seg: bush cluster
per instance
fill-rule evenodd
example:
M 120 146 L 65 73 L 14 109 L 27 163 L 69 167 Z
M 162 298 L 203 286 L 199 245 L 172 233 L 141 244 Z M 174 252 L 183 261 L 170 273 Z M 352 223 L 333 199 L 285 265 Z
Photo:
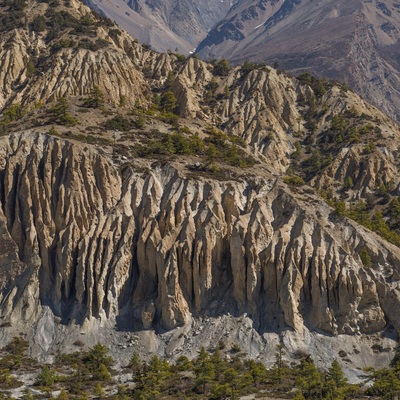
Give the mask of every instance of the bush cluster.
M 166 156 L 177 155 L 194 155 L 206 158 L 207 164 L 213 164 L 217 162 L 223 163 L 241 168 L 245 168 L 253 166 L 257 161 L 241 149 L 244 143 L 242 139 L 234 136 L 230 137 L 211 127 L 208 131 L 209 136 L 203 140 L 196 134 L 187 135 L 177 132 L 171 134 L 158 132 L 155 138 L 139 148 L 139 156 L 145 157 L 162 155 Z

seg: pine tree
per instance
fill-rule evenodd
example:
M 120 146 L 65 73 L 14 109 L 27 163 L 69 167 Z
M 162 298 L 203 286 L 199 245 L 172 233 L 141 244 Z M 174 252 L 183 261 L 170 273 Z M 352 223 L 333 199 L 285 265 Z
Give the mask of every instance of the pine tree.
M 310 397 L 312 392 L 318 392 L 320 389 L 322 384 L 321 380 L 321 376 L 314 363 L 311 357 L 312 356 L 308 356 L 302 360 L 299 366 L 298 373 L 299 376 L 296 382 L 297 386 L 301 389 L 305 397 Z
M 400 203 L 397 197 L 394 197 L 389 206 L 390 217 L 394 219 L 400 218 Z
M 252 379 L 252 382 L 255 387 L 257 387 L 259 383 L 263 381 L 266 377 L 267 375 L 267 371 L 265 367 L 261 362 L 257 362 L 254 360 L 249 360 L 246 362 L 249 373 Z
M 393 358 L 390 363 L 390 367 L 396 369 L 400 369 L 400 332 L 397 332 L 397 344 L 395 348 L 395 353 Z
M 68 392 L 64 389 L 63 388 L 57 398 L 57 400 L 69 400 Z
M 169 90 L 172 86 L 173 83 L 175 79 L 175 75 L 174 75 L 173 71 L 169 71 L 167 75 L 166 80 L 164 84 L 164 88 L 165 90 Z
M 335 214 L 339 216 L 347 214 L 346 213 L 346 206 L 344 202 L 342 201 L 336 201 L 335 204 Z
M 94 395 L 98 398 L 102 398 L 104 396 L 105 392 L 103 388 L 99 382 L 94 389 Z
M 97 108 L 104 104 L 104 94 L 97 85 L 93 85 L 93 87 L 90 93 L 90 97 L 86 99 L 83 102 L 84 107 Z
M 239 374 L 237 370 L 233 368 L 228 368 L 224 373 L 224 383 L 225 383 L 230 386 L 231 395 L 231 399 L 234 400 L 238 390 L 240 383 Z
M 95 380 L 110 380 L 111 376 L 107 368 L 112 364 L 112 358 L 106 355 L 110 350 L 105 346 L 98 342 L 93 348 L 89 349 L 87 359 L 89 363 L 89 369 L 92 374 L 92 378 Z
M 48 387 L 52 386 L 55 382 L 57 377 L 55 372 L 49 365 L 45 365 L 42 369 L 36 380 L 35 385 Z
M 374 382 L 369 391 L 370 394 L 376 395 L 383 399 L 394 400 L 398 395 L 400 391 L 400 380 L 397 375 L 395 371 L 391 369 L 384 368 L 377 371 L 371 371 L 370 379 Z
M 60 97 L 56 103 L 50 110 L 51 116 L 51 122 L 57 122 L 62 125 L 69 126 L 73 126 L 77 124 L 77 119 L 73 117 L 70 113 L 70 107 L 68 101 L 65 97 Z
M 344 189 L 347 190 L 352 189 L 354 187 L 354 183 L 352 178 L 349 175 L 345 180 L 344 185 Z
M 335 359 L 332 363 L 331 367 L 329 368 L 325 378 L 325 389 L 328 393 L 331 400 L 339 400 L 344 399 L 346 392 L 347 387 L 348 389 L 348 381 L 344 374 L 338 361 Z
M 278 383 L 280 384 L 282 382 L 283 374 L 283 348 L 284 348 L 283 344 L 279 344 L 277 347 L 277 351 L 275 354 L 275 362 L 272 368 L 273 379 Z
M 205 351 L 204 347 L 202 347 L 197 358 L 195 363 L 194 370 L 196 377 L 196 386 L 201 386 L 203 395 L 206 389 L 206 384 L 214 379 L 215 373 L 214 367 L 210 359 L 209 354 Z
M 102 363 L 106 366 L 110 366 L 112 362 L 112 358 L 108 356 L 107 355 L 109 351 L 107 347 L 100 343 L 97 343 L 94 347 L 90 348 L 88 354 L 88 358 L 89 362 L 93 363 L 98 369 Z
M 340 365 L 338 361 L 335 359 L 332 363 L 332 364 L 328 371 L 327 375 L 334 383 L 337 388 L 343 387 L 348 384 L 348 379 L 345 377 Z
M 188 358 L 189 357 L 183 356 L 181 356 L 176 360 L 175 365 L 175 370 L 180 371 L 187 371 L 192 369 L 192 364 Z
M 372 259 L 370 254 L 368 250 L 364 247 L 360 252 L 359 255 L 364 267 L 369 268 L 372 266 Z
M 125 385 L 119 385 L 118 387 L 116 400 L 128 400 L 129 398 L 127 389 Z
M 93 374 L 92 377 L 94 380 L 105 381 L 111 380 L 111 376 L 110 373 L 107 368 L 103 363 L 99 363 L 101 364 L 97 367 L 93 369 L 92 374 Z
M 170 91 L 168 91 L 162 94 L 160 102 L 161 103 L 160 105 L 163 111 L 167 113 L 177 113 L 177 101 L 174 92 Z
M 218 381 L 219 381 L 220 377 L 223 373 L 225 365 L 221 352 L 218 348 L 212 355 L 210 358 L 211 363 L 213 364 L 214 370 L 214 379 Z

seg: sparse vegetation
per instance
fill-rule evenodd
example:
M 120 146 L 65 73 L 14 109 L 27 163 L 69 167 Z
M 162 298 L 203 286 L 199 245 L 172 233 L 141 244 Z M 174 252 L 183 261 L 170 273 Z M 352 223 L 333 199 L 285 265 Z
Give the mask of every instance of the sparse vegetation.
M 365 247 L 360 251 L 359 255 L 362 262 L 364 266 L 368 268 L 372 266 L 372 259 L 368 250 Z
M 67 126 L 73 126 L 79 123 L 77 119 L 71 115 L 70 110 L 70 105 L 66 97 L 60 97 L 50 110 L 50 123 L 56 123 Z
M 83 104 L 83 106 L 91 108 L 98 108 L 103 105 L 104 101 L 104 94 L 97 85 L 94 85 L 90 93 L 90 96 L 86 99 L 84 99 Z
M 300 81 L 307 84 L 312 88 L 314 92 L 317 97 L 320 97 L 325 94 L 330 87 L 332 87 L 332 83 L 330 82 L 326 79 L 319 79 L 315 77 L 309 73 L 304 73 L 296 78 Z
M 151 90 L 144 91 L 142 106 L 138 103 L 132 111 L 131 92 L 116 101 L 121 109 L 107 105 L 104 93 L 95 85 L 85 99 L 61 97 L 55 103 L 29 115 L 41 130 L 56 136 L 109 146 L 106 151 L 113 156 L 114 165 L 122 165 L 124 160 L 138 156 L 170 161 L 181 156 L 183 170 L 195 176 L 202 172 L 216 179 L 233 176 L 228 173 L 253 166 L 264 157 L 269 163 L 268 152 L 261 154 L 256 146 L 262 141 L 265 150 L 272 142 L 283 154 L 293 144 L 291 159 L 292 167 L 283 179 L 288 185 L 299 186 L 315 182 L 345 148 L 358 150 L 360 171 L 370 158 L 383 150 L 377 138 L 381 133 L 378 121 L 354 109 L 333 111 L 326 97 L 333 84 L 304 73 L 298 78 L 308 90 L 298 90 L 298 112 L 291 114 L 291 110 L 285 110 L 284 132 L 287 148 L 280 146 L 279 130 L 274 131 L 273 123 L 264 127 L 261 120 L 247 118 L 250 128 L 236 128 L 243 122 L 240 108 L 243 104 L 235 98 L 240 79 L 231 84 L 232 78 L 224 79 L 232 69 L 226 60 L 215 61 L 209 69 L 214 75 L 202 92 L 195 86 L 203 119 L 187 118 L 177 102 L 177 64 L 184 62 L 184 57 L 177 55 L 171 65 L 175 68 L 166 75 L 165 82 L 153 86 L 154 103 L 150 106 Z M 181 355 L 174 363 L 155 356 L 145 361 L 134 353 L 125 371 L 132 377 L 117 386 L 113 362 L 106 347 L 100 342 L 88 350 L 80 339 L 74 342 L 76 353 L 59 355 L 53 365 L 42 365 L 29 359 L 26 353 L 26 341 L 16 337 L 1 353 L 0 368 L 0 398 L 10 398 L 10 389 L 22 386 L 17 374 L 35 373 L 35 395 L 26 390 L 23 399 L 50 398 L 52 391 L 59 391 L 58 399 L 100 398 L 105 399 L 234 399 L 251 393 L 261 396 L 267 391 L 272 396 L 286 395 L 296 399 L 335 399 L 356 398 L 363 392 L 358 386 L 350 385 L 344 377 L 339 362 L 335 360 L 326 371 L 319 371 L 310 356 L 305 355 L 296 363 L 287 365 L 283 344 L 277 349 L 274 365 L 268 369 L 261 363 L 247 358 L 239 345 L 220 340 L 216 349 L 202 349 L 193 360 Z M 48 11 L 46 18 L 38 16 L 28 18 L 24 13 L 26 0 L 5 0 L 6 12 L 0 16 L 0 30 L 27 25 L 32 36 L 45 36 L 51 50 L 42 59 L 26 57 L 24 62 L 29 83 L 43 72 L 44 65 L 65 54 L 86 53 L 78 48 L 96 51 L 109 47 L 110 43 L 96 36 L 98 25 L 112 23 L 90 13 L 79 18 L 66 11 Z M 361 185 L 361 177 L 347 170 L 326 187 L 326 199 L 334 208 L 333 221 L 340 221 L 340 216 L 349 217 L 400 247 L 400 205 L 397 188 L 389 180 L 393 171 L 385 170 L 389 178 L 377 176 L 375 189 L 367 190 L 369 198 L 356 192 Z M 397 361 L 388 369 L 367 372 L 372 385 L 363 395 L 393 398 L 400 389 L 399 368 Z M 3 111 L 1 125 L 4 129 L 23 124 L 28 110 L 18 102 Z M 360 243 L 358 256 L 365 268 L 377 268 L 377 257 L 373 247 Z M 76 110 L 93 119 L 102 116 L 100 121 L 69 130 L 58 125 L 70 127 L 77 125 Z M 257 64 L 247 62 L 240 68 L 235 69 L 235 76 L 256 76 Z M 235 117 L 222 115 L 223 101 L 229 98 L 238 111 Z M 115 130 L 123 132 L 122 142 L 110 138 Z M 267 115 L 264 104 L 260 108 L 255 104 L 256 114 Z M 118 29 L 113 29 L 114 36 L 122 35 Z M 6 209 L 12 214 L 24 211 Z M 304 190 L 293 187 L 292 193 Z M 148 71 L 149 75 L 156 76 L 155 71 Z M 23 99 L 22 87 L 18 99 Z M 68 287 L 59 289 L 64 293 Z M 329 178 L 335 175 L 329 171 Z M 5 328 L 9 322 L 0 325 Z
M 227 76 L 229 73 L 231 69 L 229 62 L 225 59 L 223 59 L 216 61 L 212 62 L 214 66 L 213 70 L 213 74 L 219 76 Z
M 285 176 L 283 179 L 283 180 L 286 184 L 296 186 L 300 186 L 305 184 L 304 180 L 301 177 L 294 175 L 290 176 Z
M 79 40 L 78 47 L 80 48 L 87 49 L 94 52 L 107 47 L 111 44 L 107 40 L 99 38 L 94 41 L 93 41 L 87 38 L 86 38 Z
M 33 387 L 28 384 L 23 391 L 23 400 L 43 398 L 50 391 L 59 391 L 58 399 L 80 400 L 84 398 L 119 399 L 164 399 L 171 400 L 179 398 L 202 399 L 237 399 L 241 396 L 254 394 L 257 398 L 268 392 L 269 397 L 304 399 L 329 399 L 344 400 L 348 398 L 391 398 L 400 388 L 397 372 L 399 367 L 397 350 L 389 367 L 378 370 L 365 369 L 365 382 L 373 382 L 368 386 L 349 384 L 338 361 L 334 360 L 325 370 L 319 370 L 310 356 L 303 353 L 297 362 L 288 363 L 284 344 L 277 345 L 274 364 L 268 369 L 260 362 L 251 359 L 234 343 L 229 350 L 219 344 L 216 349 L 208 350 L 201 348 L 195 358 L 191 360 L 185 356 L 178 357 L 175 362 L 170 362 L 155 355 L 146 361 L 133 352 L 129 364 L 121 371 L 112 370 L 113 360 L 108 354 L 110 350 L 100 342 L 86 351 L 58 355 L 53 365 L 40 365 L 26 356 L 27 342 L 17 336 L 8 346 L 0 350 L 0 398 L 7 399 L 7 389 L 18 387 L 22 387 L 23 383 L 9 373 L 19 377 L 27 371 L 36 373 L 35 392 L 40 391 L 42 395 L 32 394 Z M 121 373 L 131 373 L 131 378 L 120 384 L 110 378 Z M 11 360 L 20 360 L 15 365 Z
M 11 123 L 9 122 L 17 121 L 23 117 L 26 113 L 26 108 L 22 107 L 20 103 L 15 103 L 6 109 L 3 113 L 3 122 L 6 124 Z

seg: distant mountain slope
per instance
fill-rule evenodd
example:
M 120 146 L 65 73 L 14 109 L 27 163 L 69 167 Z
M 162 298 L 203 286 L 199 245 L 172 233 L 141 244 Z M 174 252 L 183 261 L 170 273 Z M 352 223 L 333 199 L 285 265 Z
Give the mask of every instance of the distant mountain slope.
M 207 0 L 199 2 L 192 0 L 131 0 L 127 1 L 119 0 L 85 0 L 86 4 L 114 20 L 124 29 L 142 43 L 146 43 L 159 51 L 174 50 L 178 48 L 179 52 L 187 53 L 196 47 L 199 42 L 204 38 L 212 27 L 225 16 L 234 1 L 219 1 Z
M 209 58 L 224 57 L 235 63 L 249 59 L 255 61 L 264 61 L 271 64 L 277 62 L 280 67 L 298 74 L 306 70 L 318 75 L 344 81 L 363 96 L 395 119 L 400 120 L 400 60 L 399 56 L 400 2 L 395 0 L 382 1 L 306 0 L 244 0 L 232 8 L 226 17 L 215 26 L 197 48 L 197 53 L 202 57 Z

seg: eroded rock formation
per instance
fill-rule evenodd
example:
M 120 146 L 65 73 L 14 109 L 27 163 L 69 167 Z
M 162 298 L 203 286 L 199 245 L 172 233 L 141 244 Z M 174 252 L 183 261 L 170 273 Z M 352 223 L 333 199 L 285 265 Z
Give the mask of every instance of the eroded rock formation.
M 33 323 L 40 305 L 47 305 L 65 324 L 82 322 L 89 317 L 113 319 L 120 325 L 131 329 L 156 328 L 171 329 L 184 324 L 193 316 L 248 313 L 258 331 L 272 331 L 289 328 L 301 333 L 305 329 L 323 331 L 330 334 L 379 332 L 388 324 L 398 327 L 399 294 L 397 288 L 400 249 L 348 221 L 337 222 L 328 206 L 312 193 L 301 191 L 295 195 L 276 179 L 268 176 L 237 182 L 223 182 L 187 178 L 171 166 L 157 166 L 149 173 L 138 173 L 128 167 L 121 171 L 106 158 L 90 148 L 31 132 L 24 134 L 14 134 L 1 140 L 2 161 L 0 175 L 1 222 L 4 249 L 2 263 L 7 279 L 2 280 L 2 320 L 11 323 L 18 318 Z M 364 268 L 357 253 L 367 245 L 374 259 L 374 268 Z

